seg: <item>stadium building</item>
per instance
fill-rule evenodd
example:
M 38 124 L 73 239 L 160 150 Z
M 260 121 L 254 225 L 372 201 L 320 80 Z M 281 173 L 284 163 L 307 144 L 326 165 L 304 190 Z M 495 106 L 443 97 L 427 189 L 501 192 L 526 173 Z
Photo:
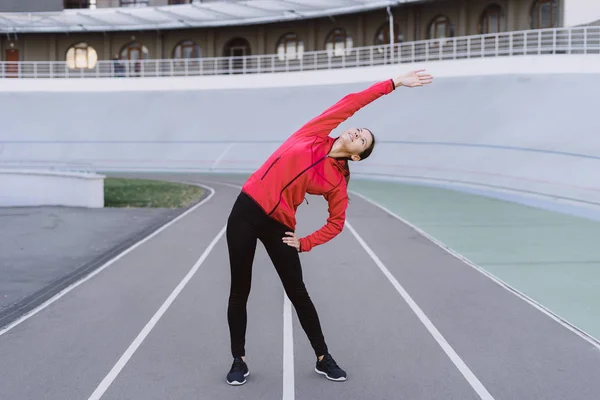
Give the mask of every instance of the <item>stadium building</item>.
M 473 45 L 488 46 L 497 44 L 492 36 L 500 33 L 565 27 L 567 0 L 523 0 L 367 1 L 323 0 L 266 1 L 114 0 L 76 0 L 54 1 L 55 11 L 48 10 L 52 2 L 30 0 L 29 11 L 45 7 L 45 12 L 7 13 L 0 18 L 0 48 L 2 60 L 6 62 L 66 62 L 68 68 L 93 70 L 103 61 L 178 60 L 196 60 L 188 69 L 217 72 L 229 69 L 259 72 L 284 65 L 288 68 L 312 62 L 313 52 L 321 52 L 335 64 L 344 58 L 351 64 L 361 48 L 375 47 L 375 53 L 368 57 L 407 58 L 416 53 L 440 51 L 444 53 L 461 51 L 465 43 L 451 38 L 472 36 Z M 2 11 L 25 10 L 28 1 L 14 1 L 4 5 Z M 226 61 L 215 62 L 215 58 L 234 58 L 229 66 Z M 405 44 L 423 42 L 414 49 Z M 8 66 L 7 74 L 14 75 L 14 67 Z M 138 71 L 144 67 L 137 64 L 133 68 Z M 366 55 L 359 54 L 364 65 Z M 509 47 L 511 43 L 505 42 L 500 47 Z M 554 39 L 544 36 L 543 41 Z M 264 58 L 273 55 L 272 61 Z

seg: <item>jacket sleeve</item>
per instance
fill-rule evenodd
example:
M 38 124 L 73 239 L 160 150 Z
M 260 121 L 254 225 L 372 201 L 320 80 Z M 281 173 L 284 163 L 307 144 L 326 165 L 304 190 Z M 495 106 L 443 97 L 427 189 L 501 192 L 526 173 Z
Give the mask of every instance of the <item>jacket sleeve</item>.
M 370 103 L 382 96 L 390 93 L 396 88 L 392 79 L 388 79 L 374 84 L 363 91 L 348 94 L 321 114 L 311 120 L 299 129 L 292 137 L 317 135 L 322 136 L 328 136 L 330 132 L 355 113 Z
M 345 183 L 342 183 L 332 190 L 322 196 L 327 200 L 329 216 L 325 225 L 318 230 L 307 236 L 299 239 L 300 243 L 300 252 L 307 252 L 316 246 L 323 244 L 337 236 L 343 229 L 345 222 L 348 199 Z

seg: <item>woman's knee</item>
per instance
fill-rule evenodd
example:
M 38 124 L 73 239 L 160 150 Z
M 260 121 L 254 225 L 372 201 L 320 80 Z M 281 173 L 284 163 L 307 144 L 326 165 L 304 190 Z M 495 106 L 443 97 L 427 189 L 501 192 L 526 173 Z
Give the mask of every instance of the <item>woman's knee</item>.
M 310 297 L 304 284 L 302 284 L 286 289 L 286 293 L 288 297 L 292 303 L 300 302 L 310 300 Z
M 231 290 L 229 298 L 229 305 L 238 306 L 246 306 L 249 297 L 250 291 L 250 286 L 241 288 L 237 288 L 237 290 Z

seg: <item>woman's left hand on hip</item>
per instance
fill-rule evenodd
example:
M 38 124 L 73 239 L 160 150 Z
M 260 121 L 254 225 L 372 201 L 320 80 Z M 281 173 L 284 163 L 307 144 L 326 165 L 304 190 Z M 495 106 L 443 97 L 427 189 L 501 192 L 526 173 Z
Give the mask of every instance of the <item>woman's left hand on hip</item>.
M 299 252 L 300 246 L 300 242 L 298 238 L 295 234 L 294 232 L 286 232 L 286 235 L 290 235 L 282 238 L 283 242 L 287 244 L 292 247 L 296 248 Z

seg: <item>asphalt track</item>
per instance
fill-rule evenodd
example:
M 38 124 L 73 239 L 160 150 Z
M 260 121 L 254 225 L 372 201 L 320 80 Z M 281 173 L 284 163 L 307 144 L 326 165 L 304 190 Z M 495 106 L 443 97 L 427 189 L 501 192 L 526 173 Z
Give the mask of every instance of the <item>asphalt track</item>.
M 397 218 L 356 195 L 352 196 L 346 228 L 336 239 L 301 256 L 306 284 L 318 311 L 331 353 L 348 373 L 348 382 L 330 382 L 314 372 L 315 358 L 262 245 L 258 244 L 248 311 L 247 355 L 251 374 L 245 386 L 229 387 L 224 380 L 231 363 L 226 315 L 229 270 L 224 230 L 227 216 L 238 193 L 240 180 L 217 176 L 185 175 L 160 178 L 193 181 L 210 186 L 215 192 L 198 205 L 24 319 L 0 331 L 0 399 L 287 399 L 598 399 L 600 392 L 600 349 L 416 232 Z M 324 200 L 312 196 L 299 209 L 297 234 L 304 235 L 323 225 L 328 211 Z

